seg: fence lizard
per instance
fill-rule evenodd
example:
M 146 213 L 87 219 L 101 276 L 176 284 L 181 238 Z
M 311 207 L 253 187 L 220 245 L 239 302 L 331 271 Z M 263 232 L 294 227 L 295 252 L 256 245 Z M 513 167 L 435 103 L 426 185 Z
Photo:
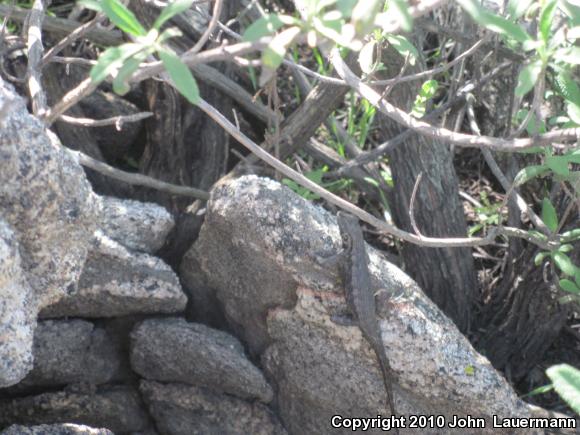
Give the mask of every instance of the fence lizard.
M 356 217 L 340 210 L 337 215 L 338 223 L 343 244 L 343 255 L 341 262 L 347 304 L 364 336 L 373 349 L 379 361 L 388 398 L 388 406 L 392 415 L 396 417 L 392 388 L 392 371 L 382 340 L 376 313 L 375 295 L 371 285 L 371 280 L 368 268 L 369 258 L 365 248 L 363 234 Z M 398 428 L 394 427 L 395 433 L 399 433 Z

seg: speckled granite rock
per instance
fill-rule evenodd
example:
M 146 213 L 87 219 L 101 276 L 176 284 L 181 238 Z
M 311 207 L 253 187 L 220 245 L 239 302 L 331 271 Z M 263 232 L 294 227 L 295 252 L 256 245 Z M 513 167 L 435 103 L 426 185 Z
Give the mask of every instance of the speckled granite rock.
M 0 216 L 10 227 L 18 244 L 22 273 L 31 291 L 24 290 L 22 295 L 28 299 L 24 307 L 19 299 L 0 294 L 3 305 L 2 311 L 19 310 L 20 314 L 13 313 L 13 333 L 2 335 L 7 345 L 1 350 L 13 348 L 16 343 L 23 348 L 19 355 L 13 355 L 6 373 L 7 356 L 3 355 L 4 362 L 0 366 L 0 385 L 5 386 L 15 383 L 30 368 L 30 356 L 25 355 L 31 348 L 32 333 L 37 310 L 46 305 L 57 301 L 65 294 L 74 293 L 88 250 L 100 211 L 100 200 L 92 191 L 82 169 L 59 145 L 58 139 L 44 128 L 40 121 L 28 113 L 23 99 L 16 95 L 12 87 L 0 78 L 0 167 Z
M 73 295 L 63 298 L 55 304 L 44 309 L 39 315 L 44 318 L 71 316 L 97 318 L 149 313 L 176 313 L 184 310 L 187 299 L 181 288 L 178 278 L 171 268 L 160 259 L 143 253 L 134 253 L 97 231 L 93 240 L 92 248 L 79 281 L 79 290 Z
M 181 268 L 184 285 L 189 286 L 188 264 L 205 272 L 205 281 L 226 311 L 226 317 L 248 345 L 250 354 L 259 355 L 267 378 L 277 392 L 276 403 L 285 426 L 293 433 L 351 433 L 351 428 L 333 429 L 330 425 L 332 415 L 355 416 L 388 416 L 384 386 L 375 355 L 357 327 L 340 325 L 331 321 L 334 315 L 344 313 L 346 306 L 338 267 L 319 264 L 317 258 L 330 256 L 339 252 L 342 244 L 334 216 L 320 207 L 306 201 L 275 181 L 254 176 L 247 176 L 223 182 L 213 190 L 200 236 L 184 259 Z M 394 393 L 397 408 L 400 414 L 483 416 L 529 417 L 531 410 L 516 394 L 506 381 L 424 294 L 414 281 L 368 246 L 373 287 L 377 292 L 377 312 L 383 340 L 395 374 Z M 452 429 L 444 428 L 421 433 L 452 433 Z M 483 433 L 496 433 L 489 424 Z
M 210 328 L 201 324 L 189 323 L 183 319 L 148 319 L 136 327 L 132 333 L 131 362 L 133 369 L 146 379 L 164 382 L 179 382 L 208 388 L 214 391 L 226 393 L 246 399 L 258 399 L 266 403 L 272 401 L 273 393 L 262 373 L 246 358 L 242 344 L 235 338 L 227 333 Z
M 72 423 L 83 424 L 93 427 L 104 427 L 115 433 L 122 432 L 140 431 L 150 427 L 150 421 L 143 404 L 137 391 L 129 387 L 119 386 L 85 391 L 65 391 L 44 393 L 39 395 L 10 399 L 0 399 L 0 428 L 12 424 L 25 424 L 29 425 L 61 423 Z
M 15 384 L 32 368 L 32 347 L 36 313 L 32 291 L 25 278 L 21 265 L 21 260 L 15 235 L 6 222 L 0 219 L 0 388 Z
M 17 425 L 11 426 L 0 433 L 0 435 L 114 435 L 114 433 L 106 429 L 98 429 L 83 425 L 71 424 L 54 424 L 52 425 L 42 425 L 29 427 Z
M 129 249 L 152 254 L 161 248 L 174 225 L 174 220 L 172 216 L 165 208 L 153 203 L 145 203 L 137 201 L 120 199 L 112 197 L 103 197 L 103 205 L 102 221 L 100 226 L 104 234 Z
M 109 382 L 117 375 L 122 363 L 122 356 L 116 344 L 108 332 L 90 322 L 79 319 L 71 320 L 48 320 L 39 322 L 34 335 L 34 367 L 26 377 L 15 387 L 21 390 L 27 387 L 36 387 L 43 386 L 60 387 L 71 384 L 82 383 L 97 385 Z
M 272 412 L 264 405 L 258 402 L 251 403 L 228 395 L 216 394 L 206 389 L 182 384 L 165 384 L 149 381 L 141 381 L 140 390 L 159 431 L 163 435 L 193 435 L 216 434 L 239 435 L 284 435 L 286 432 Z

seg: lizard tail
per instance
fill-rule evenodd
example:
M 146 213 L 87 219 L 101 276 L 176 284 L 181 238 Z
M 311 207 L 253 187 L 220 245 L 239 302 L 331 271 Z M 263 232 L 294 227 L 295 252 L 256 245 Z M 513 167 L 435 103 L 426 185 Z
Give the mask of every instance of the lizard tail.
M 397 417 L 396 409 L 394 403 L 393 391 L 392 382 L 392 370 L 390 364 L 386 355 L 383 348 L 383 352 L 377 352 L 377 354 L 383 377 L 385 387 L 387 394 L 387 404 L 390 412 L 392 416 Z M 399 435 L 399 431 L 398 427 L 393 427 L 395 435 Z

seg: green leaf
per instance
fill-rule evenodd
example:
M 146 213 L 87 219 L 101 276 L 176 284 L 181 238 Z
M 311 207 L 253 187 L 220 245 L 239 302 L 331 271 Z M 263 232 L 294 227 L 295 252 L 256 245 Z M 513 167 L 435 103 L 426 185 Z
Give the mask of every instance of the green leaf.
M 175 27 L 171 27 L 166 29 L 158 36 L 156 43 L 161 44 L 167 40 L 171 38 L 178 37 L 183 35 L 181 31 L 177 28 Z
M 375 64 L 375 49 L 377 44 L 375 40 L 371 40 L 365 44 L 359 53 L 358 60 L 362 72 L 368 75 L 372 72 Z
M 580 371 L 570 365 L 564 364 L 549 367 L 546 372 L 547 375 L 553 383 L 555 390 L 562 398 L 576 413 L 580 414 Z
M 518 78 L 518 83 L 515 92 L 516 96 L 523 96 L 529 92 L 533 88 L 537 81 L 542 70 L 542 62 L 540 59 L 536 59 L 529 64 L 524 67 L 520 72 Z
M 561 48 L 556 51 L 553 56 L 556 60 L 569 64 L 576 65 L 580 65 L 580 47 L 574 46 L 568 47 Z
M 542 209 L 541 214 L 542 220 L 551 231 L 556 231 L 558 224 L 558 220 L 555 208 L 554 207 L 548 198 L 544 198 L 542 204 Z
M 159 30 L 163 24 L 174 16 L 187 10 L 190 8 L 194 0 L 174 0 L 167 5 L 161 12 L 153 24 L 153 28 Z
M 564 232 L 561 236 L 562 238 L 562 242 L 571 242 L 580 239 L 580 228 Z
M 546 257 L 551 254 L 548 252 L 539 252 L 534 258 L 534 263 L 536 266 L 540 266 L 543 262 Z
M 107 16 L 111 22 L 125 32 L 135 36 L 144 36 L 147 32 L 139 22 L 133 13 L 125 6 L 117 0 L 102 0 L 102 7 L 103 11 Z
M 566 112 L 571 120 L 576 124 L 580 124 L 580 106 L 573 102 L 569 101 L 566 105 Z
M 520 186 L 534 178 L 544 175 L 549 172 L 549 168 L 545 165 L 532 165 L 534 166 L 529 166 L 519 171 L 514 180 L 514 187 Z
M 566 253 L 570 252 L 575 248 L 570 244 L 562 244 L 557 250 L 560 252 Z
M 568 162 L 568 158 L 565 156 L 547 156 L 546 159 L 546 165 L 555 173 L 559 175 L 567 177 L 570 173 Z
M 101 54 L 96 65 L 92 67 L 90 74 L 91 79 L 94 83 L 98 83 L 104 80 L 110 74 L 114 73 L 123 65 L 124 61 L 142 49 L 142 45 L 133 43 L 128 43 L 115 47 L 110 47 Z
M 541 386 L 534 389 L 528 393 L 525 394 L 521 396 L 522 398 L 546 393 L 554 389 L 552 384 L 548 384 L 548 385 Z
M 137 53 L 125 61 L 125 62 L 119 70 L 113 82 L 113 88 L 114 92 L 120 95 L 125 95 L 130 89 L 129 80 L 133 73 L 137 70 L 139 66 L 147 57 L 153 51 L 150 49 L 144 49 Z
M 359 0 L 357 4 L 355 5 L 351 15 L 351 22 L 354 27 L 356 36 L 361 39 L 369 33 L 373 28 L 375 17 L 382 9 L 384 3 L 383 0 L 365 0 L 363 1 Z M 396 8 L 395 2 L 403 0 L 393 0 L 392 5 Z
M 87 9 L 92 10 L 99 12 L 102 12 L 102 4 L 100 1 L 96 0 L 77 0 L 77 4 L 82 6 Z
M 528 33 L 520 26 L 498 15 L 488 13 L 483 16 L 482 25 L 488 29 L 495 32 L 512 38 L 519 42 L 524 43 L 532 39 Z
M 567 37 L 572 40 L 579 39 L 580 37 L 580 26 L 576 26 L 568 30 Z
M 409 56 L 410 64 L 413 66 L 418 58 L 419 54 L 417 49 L 408 39 L 401 35 L 387 35 L 386 38 L 389 43 L 404 57 Z
M 559 252 L 555 252 L 552 256 L 554 261 L 556 265 L 565 275 L 570 276 L 574 276 L 576 270 L 575 266 L 567 255 Z
M 569 73 L 564 71 L 554 77 L 552 83 L 556 92 L 561 96 L 568 101 L 575 103 L 576 105 L 580 105 L 580 88 L 576 82 L 572 80 Z
M 532 40 L 531 36 L 520 26 L 504 18 L 490 12 L 479 4 L 476 0 L 457 0 L 461 7 L 478 23 L 492 31 L 512 38 L 519 42 L 525 43 L 524 42 Z
M 199 88 L 189 68 L 181 60 L 177 55 L 166 49 L 162 49 L 157 51 L 177 90 L 192 104 L 196 105 L 200 100 Z
M 298 20 L 290 16 L 278 14 L 267 14 L 250 25 L 243 33 L 243 41 L 254 42 L 262 37 L 272 35 L 279 29 L 286 25 L 294 25 L 298 24 Z
M 575 283 L 570 280 L 566 279 L 561 279 L 560 281 L 559 279 L 559 284 L 562 289 L 568 292 L 576 294 L 580 294 L 580 289 Z
M 273 38 L 264 50 L 262 54 L 262 70 L 260 78 L 260 86 L 265 85 L 271 78 L 278 67 L 282 62 L 288 48 L 299 35 L 301 31 L 300 27 L 295 26 L 284 30 Z
M 396 15 L 397 21 L 401 23 L 401 28 L 406 32 L 411 32 L 413 25 L 413 18 L 410 13 L 410 9 L 408 5 L 406 0 L 392 0 L 389 2 L 389 6 L 392 6 L 393 10 L 392 12 Z M 362 1 L 359 3 L 363 3 Z
M 542 35 L 542 40 L 547 44 L 550 38 L 551 34 L 551 30 L 554 14 L 558 1 L 559 0 L 552 0 L 546 3 L 545 3 L 540 14 L 539 27 L 541 37 Z
M 519 18 L 524 15 L 534 0 L 510 0 L 508 6 L 508 11 L 511 17 L 515 19 Z

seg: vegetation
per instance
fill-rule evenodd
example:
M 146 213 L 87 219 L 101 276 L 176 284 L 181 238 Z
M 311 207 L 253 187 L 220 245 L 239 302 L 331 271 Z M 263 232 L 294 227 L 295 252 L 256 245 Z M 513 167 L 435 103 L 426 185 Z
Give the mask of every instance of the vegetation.
M 432 296 L 485 353 L 495 330 L 511 325 L 501 315 L 511 310 L 522 295 L 493 293 L 502 278 L 510 288 L 506 264 L 527 254 L 519 243 L 531 248 L 537 274 L 543 275 L 544 302 L 528 321 L 530 326 L 556 316 L 551 308 L 556 305 L 569 323 L 576 321 L 580 299 L 580 262 L 577 247 L 580 229 L 575 227 L 580 209 L 580 87 L 578 83 L 580 59 L 580 8 L 571 0 L 511 0 L 504 12 L 492 12 L 474 0 L 457 0 L 461 10 L 447 9 L 448 14 L 459 21 L 463 10 L 476 24 L 476 43 L 468 50 L 464 35 L 434 31 L 430 38 L 418 38 L 414 30 L 429 11 L 420 3 L 412 7 L 404 0 L 295 0 L 295 7 L 284 10 L 273 1 L 261 17 L 243 25 L 239 35 L 229 28 L 231 38 L 238 36 L 226 56 L 215 47 L 202 52 L 200 46 L 179 52 L 172 43 L 185 35 L 173 25 L 172 19 L 193 7 L 193 0 L 176 0 L 166 5 L 149 28 L 120 0 L 83 0 L 80 4 L 106 18 L 126 35 L 128 42 L 102 50 L 90 72 L 90 80 L 68 94 L 77 101 L 108 79 L 116 93 L 126 96 L 137 83 L 157 75 L 171 83 L 185 99 L 210 116 L 252 152 L 257 152 L 248 134 L 217 115 L 200 94 L 194 66 L 212 61 L 234 60 L 244 69 L 249 88 L 268 95 L 269 109 L 274 115 L 304 102 L 304 90 L 300 88 L 299 76 L 305 74 L 319 84 L 349 85 L 350 90 L 339 107 L 334 108 L 326 127 L 313 126 L 314 136 L 324 144 L 323 159 L 301 148 L 279 154 L 275 168 L 284 176 L 283 183 L 307 199 L 331 203 L 346 209 L 377 229 L 395 236 L 395 240 L 373 240 L 384 248 L 395 249 L 404 241 L 425 249 L 477 248 L 480 272 L 494 276 L 481 282 L 482 291 L 457 304 L 477 320 L 464 322 Z M 437 228 L 422 236 L 413 209 L 425 206 L 421 174 L 414 181 L 413 195 L 400 199 L 394 192 L 406 182 L 393 176 L 393 149 L 379 143 L 383 137 L 379 120 L 388 118 L 432 141 L 440 140 L 457 151 L 455 160 L 464 163 L 471 175 L 459 182 L 473 191 L 466 204 L 469 228 L 462 234 L 443 235 Z M 557 364 L 546 370 L 551 386 L 572 409 L 580 414 L 580 371 L 567 364 Z M 487 102 L 480 76 L 501 77 L 496 57 L 506 61 L 516 78 L 507 93 Z M 504 346 L 513 348 L 513 357 L 489 357 L 498 368 L 505 369 L 524 353 L 520 331 L 513 329 Z M 503 135 L 494 136 L 493 127 L 480 128 L 488 106 L 501 100 L 509 100 L 506 119 L 494 119 L 492 123 Z M 261 133 L 274 151 L 285 139 L 279 121 L 268 119 Z M 534 342 L 533 349 L 546 351 L 563 329 L 548 332 L 525 340 Z M 455 174 L 443 173 L 428 164 L 419 170 L 430 179 L 455 179 Z M 71 104 L 55 104 L 43 117 L 50 122 L 59 118 Z M 389 101 L 398 86 L 412 95 L 409 101 Z M 487 53 L 478 60 L 490 63 L 483 68 L 468 61 L 480 51 Z M 479 181 L 476 169 L 484 159 L 489 167 Z M 476 165 L 469 161 L 475 157 L 466 148 L 480 149 Z M 393 70 L 392 53 L 400 56 L 400 67 Z M 423 210 L 416 213 L 434 221 L 439 217 Z M 420 167 L 420 151 L 407 157 Z M 210 21 L 208 36 L 220 28 L 215 21 Z M 414 272 L 428 282 L 430 270 Z M 486 305 L 480 319 L 474 307 Z M 504 168 L 519 166 L 510 176 Z M 405 210 L 400 217 L 390 218 L 397 210 Z M 356 62 L 348 62 L 350 53 L 356 53 Z M 442 114 L 447 112 L 454 125 L 448 123 Z M 457 219 L 465 221 L 462 209 Z M 493 154 L 498 150 L 510 156 Z

